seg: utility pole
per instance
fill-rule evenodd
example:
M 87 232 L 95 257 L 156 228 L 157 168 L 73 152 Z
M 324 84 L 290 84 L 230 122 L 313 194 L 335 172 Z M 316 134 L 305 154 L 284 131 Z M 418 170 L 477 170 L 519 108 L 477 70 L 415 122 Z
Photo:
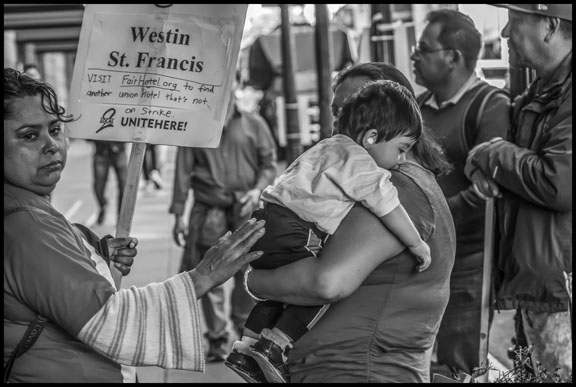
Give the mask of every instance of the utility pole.
M 280 4 L 281 18 L 281 31 L 283 74 L 283 85 L 285 100 L 286 124 L 287 147 L 286 148 L 286 160 L 289 166 L 302 152 L 303 148 L 301 143 L 297 99 L 295 87 L 295 75 L 294 77 L 295 62 L 293 54 L 294 50 L 294 38 L 292 34 L 289 13 L 289 4 Z
M 332 79 L 331 75 L 332 65 L 332 36 L 329 29 L 328 9 L 326 4 L 315 4 L 316 25 L 315 26 L 315 43 L 318 89 L 319 125 L 320 123 L 320 139 L 331 137 L 333 128 L 332 127 L 333 120 L 330 107 L 332 95 L 331 85 Z
M 395 64 L 394 47 L 394 31 L 390 26 L 392 22 L 392 15 L 391 4 L 372 4 L 371 9 L 371 60 L 376 61 L 380 61 Z

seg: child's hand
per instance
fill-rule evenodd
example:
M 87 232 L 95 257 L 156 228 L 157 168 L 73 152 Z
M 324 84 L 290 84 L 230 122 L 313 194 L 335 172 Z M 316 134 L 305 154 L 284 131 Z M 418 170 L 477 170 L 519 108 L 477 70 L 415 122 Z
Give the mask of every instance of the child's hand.
M 416 246 L 410 246 L 409 248 L 412 253 L 417 257 L 421 264 L 417 268 L 418 271 L 421 272 L 425 270 L 430 266 L 431 262 L 431 255 L 429 246 L 423 240 L 420 245 Z

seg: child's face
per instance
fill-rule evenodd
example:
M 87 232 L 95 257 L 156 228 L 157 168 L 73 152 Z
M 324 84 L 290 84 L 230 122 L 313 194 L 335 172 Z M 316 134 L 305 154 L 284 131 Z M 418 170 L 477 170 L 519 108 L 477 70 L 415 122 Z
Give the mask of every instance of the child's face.
M 397 136 L 388 141 L 383 140 L 375 144 L 366 150 L 374 159 L 379 167 L 386 169 L 392 169 L 406 161 L 406 154 L 415 143 L 415 139 L 405 136 Z

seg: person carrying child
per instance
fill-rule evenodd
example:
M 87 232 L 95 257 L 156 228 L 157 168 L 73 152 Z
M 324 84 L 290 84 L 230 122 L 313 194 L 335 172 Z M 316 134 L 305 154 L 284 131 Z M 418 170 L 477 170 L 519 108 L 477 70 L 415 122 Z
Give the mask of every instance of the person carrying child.
M 406 154 L 422 134 L 422 119 L 416 102 L 407 89 L 393 81 L 375 81 L 369 83 L 347 100 L 342 107 L 337 122 L 339 134 L 321 141 L 304 153 L 287 168 L 274 185 L 268 186 L 261 195 L 264 207 L 254 212 L 253 217 L 267 220 L 267 231 L 254 248 L 264 251 L 263 257 L 251 263 L 255 269 L 272 269 L 312 255 L 317 256 L 328 236 L 334 233 L 341 221 L 356 203 L 361 203 L 374 213 L 410 250 L 420 263 L 416 270 L 423 271 L 431 264 L 430 248 L 422 239 L 398 198 L 396 189 L 390 181 L 390 170 L 405 161 Z M 309 306 L 288 305 L 254 297 L 258 302 L 249 315 L 240 340 L 235 342 L 225 364 L 249 382 L 266 382 L 287 383 L 288 373 L 285 361 L 288 349 L 312 327 L 327 309 L 329 305 Z

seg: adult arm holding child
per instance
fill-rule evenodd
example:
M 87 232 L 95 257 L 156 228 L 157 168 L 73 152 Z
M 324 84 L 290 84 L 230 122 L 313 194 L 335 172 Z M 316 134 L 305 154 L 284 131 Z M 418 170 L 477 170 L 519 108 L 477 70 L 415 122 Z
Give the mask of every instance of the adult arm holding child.
M 366 209 L 358 205 L 349 212 L 323 249 L 318 258 L 306 258 L 273 270 L 252 270 L 247 279 L 247 284 L 250 291 L 259 297 L 299 305 L 313 305 L 333 303 L 352 294 L 378 265 L 402 252 L 407 247 L 396 238 L 394 234 L 383 225 L 379 219 Z

